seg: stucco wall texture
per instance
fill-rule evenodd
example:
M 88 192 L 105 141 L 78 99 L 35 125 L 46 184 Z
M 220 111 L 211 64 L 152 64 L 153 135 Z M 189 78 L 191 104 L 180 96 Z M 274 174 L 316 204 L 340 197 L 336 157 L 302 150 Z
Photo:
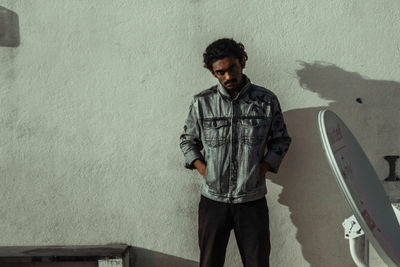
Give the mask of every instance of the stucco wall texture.
M 178 144 L 192 96 L 218 82 L 202 66 L 202 53 L 209 42 L 222 37 L 231 37 L 244 43 L 249 56 L 245 72 L 254 83 L 267 87 L 278 95 L 293 142 L 278 175 L 269 174 L 267 179 L 272 249 L 271 266 L 353 266 L 341 223 L 351 214 L 337 185 L 322 150 L 317 132 L 316 117 L 318 110 L 328 108 L 339 114 L 357 137 L 383 180 L 388 174 L 388 167 L 382 156 L 400 153 L 399 129 L 400 62 L 400 2 L 393 0 L 321 0 L 250 1 L 228 0 L 161 1 L 95 0 L 34 0 L 0 0 L 0 5 L 17 13 L 20 25 L 20 46 L 16 48 L 0 47 L 0 246 L 23 245 L 97 245 L 113 243 L 123 243 L 187 259 L 198 261 L 197 226 L 200 174 L 183 168 L 183 157 Z M 233 267 L 241 266 L 239 253 L 232 233 L 227 253 L 226 266 Z M 371 266 L 384 266 L 384 262 L 371 250 Z

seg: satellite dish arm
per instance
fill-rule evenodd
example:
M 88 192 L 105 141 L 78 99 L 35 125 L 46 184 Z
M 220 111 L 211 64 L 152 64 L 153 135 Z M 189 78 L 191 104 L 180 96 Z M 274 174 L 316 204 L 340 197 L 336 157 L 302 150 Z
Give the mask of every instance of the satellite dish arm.
M 353 238 L 349 239 L 349 243 L 350 251 L 352 258 L 357 267 L 369 267 L 368 263 L 365 263 L 363 257 L 366 258 L 362 255 L 357 251 L 358 244 L 357 246 L 358 240 L 362 239 L 366 240 L 364 235 L 363 237 Z M 365 243 L 368 245 L 368 242 Z
M 354 215 L 352 215 L 343 222 L 343 225 L 346 239 L 349 239 L 349 246 L 351 255 L 354 262 L 358 267 L 369 267 L 369 243 L 361 227 L 358 223 Z

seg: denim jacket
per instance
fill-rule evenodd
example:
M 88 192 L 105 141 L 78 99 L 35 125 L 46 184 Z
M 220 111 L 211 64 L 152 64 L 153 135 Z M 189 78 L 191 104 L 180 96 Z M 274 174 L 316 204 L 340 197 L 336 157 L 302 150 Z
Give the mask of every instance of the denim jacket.
M 233 99 L 224 87 L 219 84 L 208 89 L 194 96 L 190 106 L 189 114 L 186 120 L 183 133 L 180 137 L 180 145 L 185 157 L 185 168 L 194 169 L 193 163 L 197 159 L 203 160 L 207 166 L 205 179 L 202 179 L 201 194 L 208 198 L 221 202 L 240 203 L 255 200 L 263 197 L 266 193 L 266 180 L 259 178 L 260 164 L 263 160 L 268 163 L 274 173 L 278 171 L 280 164 L 292 140 L 288 135 L 279 103 L 275 94 L 265 88 L 252 84 L 248 78 L 244 76 L 246 83 L 237 96 Z

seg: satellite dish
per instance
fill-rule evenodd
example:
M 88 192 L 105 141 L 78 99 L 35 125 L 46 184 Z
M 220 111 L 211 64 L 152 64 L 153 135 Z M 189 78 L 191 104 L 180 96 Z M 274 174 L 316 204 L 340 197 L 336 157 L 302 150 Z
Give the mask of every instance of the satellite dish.
M 370 243 L 371 243 L 384 262 L 389 266 L 400 266 L 400 227 L 388 197 L 375 171 L 361 147 L 350 131 L 339 117 L 334 113 L 328 110 L 319 111 L 318 118 L 318 122 L 321 139 L 326 155 L 334 173 L 339 186 L 345 197 L 346 201 Z

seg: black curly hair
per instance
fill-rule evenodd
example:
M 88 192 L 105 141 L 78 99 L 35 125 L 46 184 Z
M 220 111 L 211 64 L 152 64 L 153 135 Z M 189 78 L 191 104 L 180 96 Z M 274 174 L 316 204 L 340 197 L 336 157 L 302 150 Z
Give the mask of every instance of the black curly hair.
M 248 58 L 247 54 L 244 49 L 246 49 L 242 43 L 238 43 L 232 39 L 227 38 L 223 38 L 215 41 L 208 46 L 203 54 L 204 67 L 212 71 L 212 64 L 216 61 L 223 58 L 233 56 L 239 59 L 240 61 L 244 59 L 246 61 Z

